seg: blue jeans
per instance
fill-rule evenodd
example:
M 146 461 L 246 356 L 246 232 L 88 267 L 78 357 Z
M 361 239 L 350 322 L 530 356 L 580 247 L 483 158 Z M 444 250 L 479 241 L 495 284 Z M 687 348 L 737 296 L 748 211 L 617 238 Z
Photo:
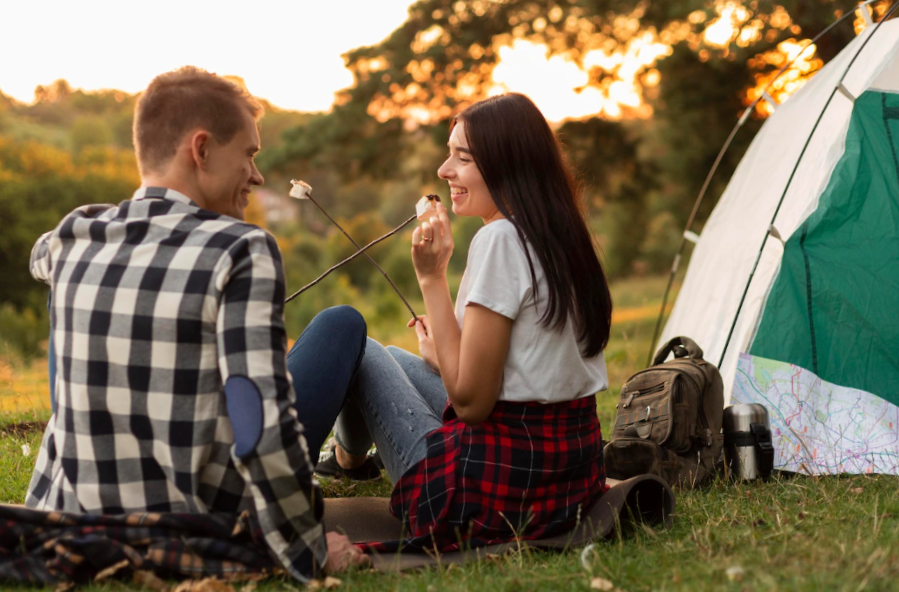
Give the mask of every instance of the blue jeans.
M 427 434 L 443 425 L 442 414 L 447 398 L 447 394 L 441 378 L 419 357 L 393 346 L 385 347 L 376 341 L 368 339 L 365 356 L 356 374 L 355 383 L 351 389 L 346 404 L 337 421 L 335 428 L 335 437 L 343 448 L 351 454 L 359 456 L 366 454 L 373 441 L 380 453 L 391 481 L 395 483 L 409 469 L 426 456 L 427 448 L 425 439 Z
M 350 306 L 343 305 L 324 310 L 313 319 L 294 344 L 287 356 L 287 368 L 292 376 L 296 399 L 295 407 L 302 425 L 312 464 L 317 464 L 321 448 L 332 429 L 366 353 L 367 327 L 362 315 Z
M 363 359 L 366 350 L 367 328 L 363 316 L 351 307 L 345 305 L 325 309 L 313 319 L 293 345 L 287 356 L 287 368 L 291 375 L 296 396 L 295 407 L 302 425 L 312 464 L 317 464 L 321 448 L 327 438 L 344 403 L 348 390 Z M 49 348 L 49 366 L 51 405 L 54 413 L 56 409 L 55 388 L 56 369 L 52 328 L 51 326 Z

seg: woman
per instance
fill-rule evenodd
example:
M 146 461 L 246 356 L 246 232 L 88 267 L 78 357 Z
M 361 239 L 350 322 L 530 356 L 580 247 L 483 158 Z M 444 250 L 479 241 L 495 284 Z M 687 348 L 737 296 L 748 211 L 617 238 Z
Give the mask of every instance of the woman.
M 439 203 L 435 215 L 413 232 L 412 258 L 428 314 L 415 324 L 422 358 L 371 340 L 337 429 L 337 459 L 345 469 L 362 461 L 373 437 L 394 486 L 390 511 L 406 521 L 412 539 L 404 543 L 450 551 L 462 544 L 477 546 L 521 538 L 540 538 L 569 530 L 606 489 L 595 394 L 609 385 L 603 355 L 610 331 L 611 297 L 586 224 L 577 189 L 563 159 L 557 139 L 534 104 L 522 94 L 508 94 L 476 103 L 456 117 L 451 128 L 448 158 L 437 172 L 449 185 L 455 215 L 481 217 L 486 225 L 474 236 L 454 309 L 445 274 L 454 244 L 446 209 Z

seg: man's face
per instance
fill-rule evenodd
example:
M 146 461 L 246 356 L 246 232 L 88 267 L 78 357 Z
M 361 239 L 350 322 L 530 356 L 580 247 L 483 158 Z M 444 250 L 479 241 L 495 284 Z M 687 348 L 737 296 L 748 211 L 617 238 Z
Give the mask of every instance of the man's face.
M 244 124 L 229 142 L 220 145 L 214 138 L 210 140 L 207 164 L 203 182 L 204 208 L 244 221 L 244 211 L 249 203 L 249 194 L 254 186 L 260 185 L 265 181 L 255 165 L 254 158 L 260 148 L 260 141 L 256 123 L 248 113 L 244 113 Z

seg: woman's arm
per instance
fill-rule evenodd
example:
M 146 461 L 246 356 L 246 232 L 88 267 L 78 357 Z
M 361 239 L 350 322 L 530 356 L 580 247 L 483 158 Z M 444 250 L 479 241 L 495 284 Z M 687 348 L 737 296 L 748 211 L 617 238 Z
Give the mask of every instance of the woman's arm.
M 419 340 L 426 344 L 429 339 L 433 341 L 442 378 L 449 398 L 459 418 L 467 424 L 475 425 L 485 420 L 495 405 L 502 385 L 503 371 L 510 340 L 512 320 L 479 305 L 472 305 L 467 308 L 461 331 L 455 317 L 446 275 L 447 266 L 454 246 L 449 220 L 444 205 L 437 204 L 437 214 L 413 232 L 412 257 L 428 315 L 430 333 L 425 335 L 425 328 L 416 323 Z

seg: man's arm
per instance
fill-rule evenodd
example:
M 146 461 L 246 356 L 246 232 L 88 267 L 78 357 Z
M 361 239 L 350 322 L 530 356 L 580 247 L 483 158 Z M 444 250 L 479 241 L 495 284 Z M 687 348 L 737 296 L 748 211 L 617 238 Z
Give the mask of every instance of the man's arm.
M 53 231 L 45 233 L 38 238 L 31 252 L 30 261 L 30 271 L 33 278 L 39 281 L 49 284 L 51 269 L 49 253 L 49 241 Z
M 49 244 L 55 230 L 44 233 L 39 237 L 32 250 L 30 258 L 30 272 L 34 279 L 50 284 L 52 269 Z M 71 226 L 82 219 L 94 218 L 115 207 L 111 204 L 92 204 L 78 207 L 65 217 L 58 228 L 64 227 L 69 234 L 71 231 Z
M 313 477 L 308 451 L 293 405 L 295 399 L 286 368 L 286 334 L 283 321 L 285 284 L 280 254 L 273 238 L 260 229 L 242 238 L 229 250 L 230 265 L 217 276 L 221 292 L 217 322 L 218 361 L 235 438 L 232 457 L 238 470 L 249 485 L 267 544 L 294 578 L 305 581 L 321 570 L 327 559 L 327 547 L 321 522 L 323 500 Z

